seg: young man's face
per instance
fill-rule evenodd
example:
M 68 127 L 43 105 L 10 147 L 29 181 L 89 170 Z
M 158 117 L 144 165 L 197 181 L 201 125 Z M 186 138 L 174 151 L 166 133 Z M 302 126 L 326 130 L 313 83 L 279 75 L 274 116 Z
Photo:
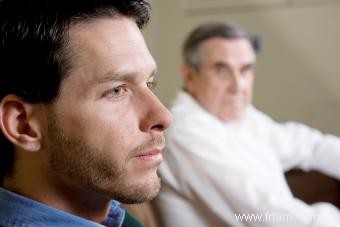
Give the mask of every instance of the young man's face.
M 187 89 L 198 101 L 205 109 L 216 116 L 224 122 L 228 122 L 236 120 L 244 113 L 245 109 L 251 101 L 252 97 L 253 75 L 253 67 L 255 60 L 255 55 L 250 43 L 247 39 L 235 39 L 211 38 L 203 43 L 200 51 L 201 57 L 201 65 L 198 71 L 192 70 L 193 75 L 186 82 Z
M 72 64 L 70 74 L 61 84 L 61 91 L 56 103 L 48 110 L 47 125 L 43 145 L 49 165 L 48 169 L 58 182 L 77 185 L 86 189 L 103 194 L 124 202 L 134 202 L 152 198 L 159 192 L 160 184 L 156 171 L 161 161 L 162 157 L 160 152 L 164 145 L 163 132 L 170 125 L 171 115 L 155 96 L 150 88 L 154 79 L 155 63 L 146 46 L 143 38 L 137 26 L 132 20 L 125 18 L 107 18 L 94 20 L 90 22 L 77 24 L 71 27 L 69 44 Z

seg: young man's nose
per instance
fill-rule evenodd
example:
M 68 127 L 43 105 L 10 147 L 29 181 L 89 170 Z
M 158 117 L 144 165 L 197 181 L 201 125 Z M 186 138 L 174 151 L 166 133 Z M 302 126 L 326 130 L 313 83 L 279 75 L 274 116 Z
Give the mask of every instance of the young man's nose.
M 140 124 L 140 129 L 145 132 L 151 132 L 149 131 L 158 132 L 162 132 L 169 127 L 172 121 L 172 115 L 169 110 L 165 107 L 155 95 L 150 91 L 146 95 L 143 99 L 143 105 L 145 105 L 141 108 L 145 109 L 144 115 L 142 120 Z

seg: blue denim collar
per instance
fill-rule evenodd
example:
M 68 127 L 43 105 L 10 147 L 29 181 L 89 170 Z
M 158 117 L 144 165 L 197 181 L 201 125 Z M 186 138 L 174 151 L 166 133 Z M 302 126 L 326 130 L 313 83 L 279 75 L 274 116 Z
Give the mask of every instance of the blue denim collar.
M 107 218 L 103 223 L 103 225 L 93 222 L 48 206 L 44 204 L 30 199 L 12 192 L 0 187 L 0 226 L 48 226 L 52 227 L 69 226 L 78 226 L 91 227 L 102 226 L 117 227 L 121 226 L 126 212 L 120 207 L 119 203 L 113 200 L 112 205 Z

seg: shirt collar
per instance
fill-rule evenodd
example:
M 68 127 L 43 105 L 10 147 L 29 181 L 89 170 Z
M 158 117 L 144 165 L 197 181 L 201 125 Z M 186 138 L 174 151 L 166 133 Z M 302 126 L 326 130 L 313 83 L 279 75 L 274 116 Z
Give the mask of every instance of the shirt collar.
M 173 107 L 176 108 L 177 104 L 180 103 L 184 105 L 187 109 L 188 108 L 192 110 L 190 111 L 203 113 L 208 116 L 212 121 L 217 122 L 220 124 L 222 124 L 231 129 L 238 129 L 242 126 L 250 111 L 254 108 L 251 104 L 247 106 L 244 113 L 240 119 L 230 122 L 226 123 L 222 121 L 214 115 L 212 114 L 202 107 L 202 105 L 184 89 L 183 89 L 178 92 L 178 93 L 176 98 L 173 104 Z
M 9 224 L 12 222 L 25 224 L 30 223 L 37 225 L 60 226 L 68 226 L 72 225 L 75 226 L 80 225 L 86 227 L 107 226 L 112 227 L 116 227 L 121 226 L 126 212 L 122 209 L 117 201 L 112 201 L 112 205 L 107 218 L 102 225 L 62 211 L 39 202 L 20 195 L 12 192 L 0 187 L 0 220 L 7 220 Z

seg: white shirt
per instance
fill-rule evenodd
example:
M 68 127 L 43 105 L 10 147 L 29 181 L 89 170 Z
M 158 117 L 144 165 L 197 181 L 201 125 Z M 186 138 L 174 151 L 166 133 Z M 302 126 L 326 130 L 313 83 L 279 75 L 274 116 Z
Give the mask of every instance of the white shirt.
M 155 202 L 161 215 L 164 226 L 177 227 L 191 227 L 246 226 L 258 227 L 273 226 L 334 226 L 340 227 L 340 213 L 338 209 L 330 204 L 324 203 L 309 205 L 293 197 L 285 179 L 284 171 L 296 167 L 306 170 L 317 170 L 340 180 L 340 139 L 330 135 L 323 135 L 318 131 L 296 123 L 279 124 L 250 105 L 240 121 L 233 123 L 225 123 L 203 109 L 191 96 L 184 92 L 180 92 L 172 109 L 174 120 L 166 135 L 166 147 L 164 153 L 164 161 L 161 165 L 159 170 L 162 180 L 162 190 Z M 242 216 L 244 221 L 239 221 Z

